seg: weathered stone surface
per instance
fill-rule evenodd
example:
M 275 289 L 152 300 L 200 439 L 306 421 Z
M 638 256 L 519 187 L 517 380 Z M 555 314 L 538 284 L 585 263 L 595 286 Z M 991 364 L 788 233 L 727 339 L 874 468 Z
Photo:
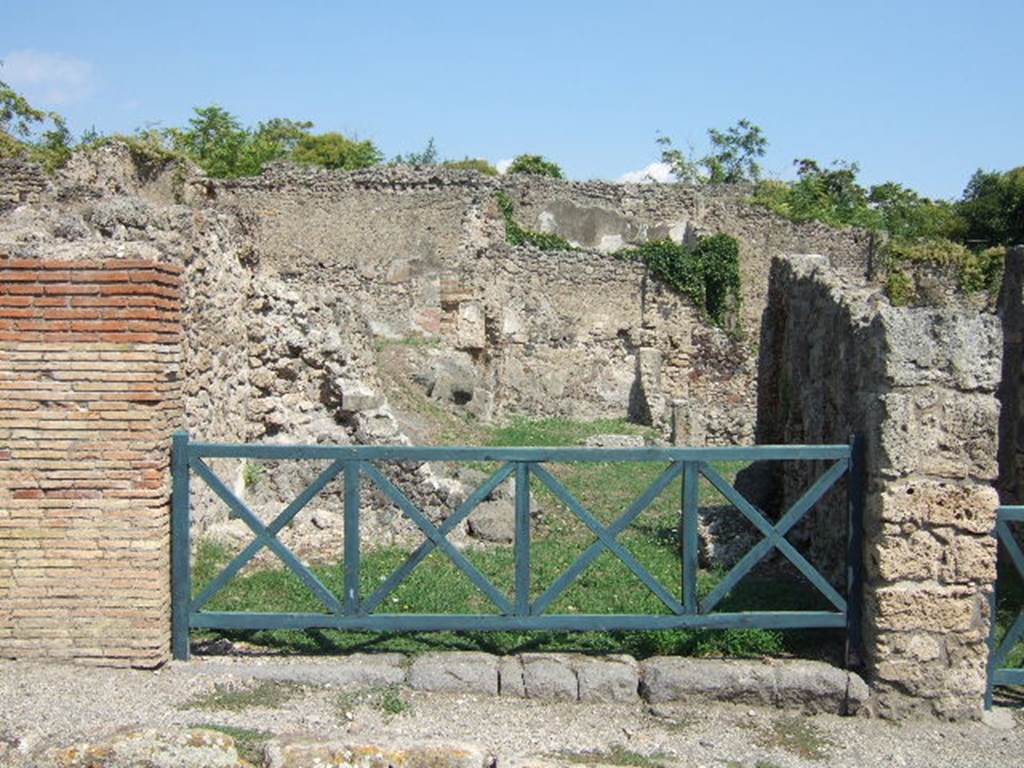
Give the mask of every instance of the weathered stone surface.
M 485 501 L 480 503 L 471 514 L 468 521 L 470 534 L 481 540 L 498 543 L 510 543 L 514 540 L 515 530 L 515 507 L 513 502 L 503 499 L 492 501 Z
M 829 712 L 839 714 L 854 714 L 868 702 L 869 692 L 865 683 L 856 675 L 821 662 L 793 661 L 767 663 L 732 660 L 725 661 L 671 657 L 655 657 L 641 662 L 641 695 L 650 703 L 690 700 L 702 700 L 764 705 L 798 709 L 808 712 Z
M 526 692 L 522 662 L 519 656 L 502 656 L 499 661 L 499 679 L 500 695 L 518 698 L 526 698 Z
M 477 652 L 439 652 L 425 654 L 416 658 L 409 669 L 408 680 L 411 687 L 415 689 L 434 692 L 453 692 L 498 695 L 498 657 L 489 654 Z
M 628 656 L 616 656 L 588 657 L 582 656 L 574 659 L 573 663 L 578 681 L 578 697 L 581 702 L 627 702 L 637 700 L 639 685 L 639 668 L 636 660 Z
M 991 536 L 998 499 L 995 489 L 999 433 L 1008 434 L 1006 420 L 1000 425 L 999 387 L 1011 402 L 1014 397 L 1001 379 L 1002 336 L 999 317 L 964 297 L 944 296 L 939 306 L 893 307 L 875 285 L 831 267 L 823 257 L 791 256 L 773 265 L 771 294 L 762 335 L 758 441 L 770 443 L 845 443 L 853 433 L 863 436 L 865 452 L 865 660 L 879 713 L 890 718 L 923 713 L 946 718 L 977 717 L 980 711 L 988 622 L 987 597 L 995 577 L 995 549 Z M 846 496 L 840 490 L 827 497 L 790 536 L 841 587 L 847 533 Z M 816 468 L 787 466 L 782 486 L 784 500 L 791 503 L 814 478 Z M 1011 263 L 1009 284 L 1020 284 Z
M 775 684 L 775 672 L 770 665 L 758 662 L 720 661 L 674 657 L 654 657 L 640 662 L 641 678 L 641 693 L 644 699 L 652 704 L 691 698 L 768 705 L 772 703 Z
M 240 760 L 233 739 L 224 733 L 203 729 L 179 730 L 148 729 L 139 731 L 125 731 L 96 742 L 86 742 L 48 750 L 35 765 L 44 765 L 56 768 L 178 768 L 242 768 L 243 764 Z
M 562 654 L 522 654 L 524 684 L 526 696 L 530 698 L 576 701 L 579 696 L 579 686 L 572 657 Z
M 359 768 L 470 768 L 487 768 L 491 761 L 490 757 L 478 747 L 460 744 L 415 744 L 407 746 L 382 745 L 371 743 L 321 742 L 300 738 L 269 741 L 265 749 L 265 760 L 266 768 Z

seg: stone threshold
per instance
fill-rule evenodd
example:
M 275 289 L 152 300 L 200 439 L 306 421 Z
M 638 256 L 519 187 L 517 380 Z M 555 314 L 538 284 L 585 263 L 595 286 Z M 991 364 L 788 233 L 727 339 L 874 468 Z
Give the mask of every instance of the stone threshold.
M 652 704 L 675 702 L 711 701 L 792 709 L 808 714 L 825 713 L 844 715 L 867 714 L 871 690 L 858 674 L 819 661 L 797 660 L 730 660 L 660 656 L 639 661 L 628 655 L 591 656 L 565 653 L 527 653 L 507 657 L 472 651 L 449 651 L 410 656 L 398 653 L 358 654 L 313 660 L 308 658 L 196 657 L 186 664 L 197 673 L 357 689 L 401 685 L 416 691 L 591 703 L 626 703 L 642 701 Z

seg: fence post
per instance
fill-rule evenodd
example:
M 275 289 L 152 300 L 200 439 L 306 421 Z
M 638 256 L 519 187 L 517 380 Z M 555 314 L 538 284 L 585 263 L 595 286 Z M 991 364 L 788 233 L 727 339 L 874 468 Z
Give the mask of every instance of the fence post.
M 855 434 L 849 438 L 850 456 L 848 472 L 848 517 L 846 643 L 845 661 L 848 668 L 860 666 L 863 658 L 862 639 L 863 561 L 863 522 L 865 487 L 866 483 L 865 470 L 864 441 L 863 436 Z
M 519 616 L 529 615 L 530 591 L 530 498 L 529 465 L 525 462 L 517 462 L 516 467 L 515 494 L 515 613 Z
M 345 581 L 344 609 L 346 614 L 351 615 L 358 613 L 360 603 L 360 537 L 359 526 L 360 504 L 360 461 L 347 461 L 344 466 L 344 559 Z
M 683 595 L 685 612 L 689 614 L 698 613 L 697 592 L 697 580 L 699 561 L 699 530 L 698 525 L 700 476 L 697 470 L 697 462 L 687 460 L 684 471 L 683 525 L 682 558 Z
M 190 549 L 190 484 L 188 460 L 189 434 L 185 431 L 178 431 L 173 435 L 172 466 L 171 576 L 172 580 L 172 654 L 175 659 L 188 660 L 190 652 L 189 641 L 189 617 L 191 596 Z

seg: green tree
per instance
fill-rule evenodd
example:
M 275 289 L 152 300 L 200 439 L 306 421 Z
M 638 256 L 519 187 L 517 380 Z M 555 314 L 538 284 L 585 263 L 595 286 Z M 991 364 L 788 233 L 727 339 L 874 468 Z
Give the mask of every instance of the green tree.
M 508 170 L 508 174 L 522 174 L 548 176 L 559 179 L 563 178 L 563 172 L 559 165 L 539 155 L 521 154 L 514 159 Z
M 992 246 L 1024 243 L 1024 165 L 1005 172 L 987 172 L 979 169 L 971 178 L 957 207 L 958 212 L 964 218 L 967 242 Z
M 171 129 L 170 134 L 174 147 L 190 157 L 212 177 L 235 177 L 260 172 L 252 167 L 257 158 L 246 152 L 246 146 L 250 140 L 250 135 L 235 116 L 218 105 L 212 105 L 196 109 L 187 129 Z
M 411 152 L 404 156 L 400 154 L 396 156 L 392 162 L 394 164 L 401 164 L 415 166 L 425 166 L 438 164 L 439 160 L 439 155 L 435 145 L 434 137 L 430 137 L 423 150 L 416 152 Z
M 723 131 L 709 129 L 708 133 L 713 151 L 701 161 L 708 172 L 708 182 L 713 183 L 730 183 L 755 182 L 759 180 L 761 175 L 761 168 L 757 160 L 764 156 L 768 143 L 760 127 L 745 118 Z
M 709 129 L 708 134 L 711 152 L 697 159 L 692 148 L 688 153 L 674 146 L 671 138 L 660 134 L 655 141 L 662 147 L 661 160 L 669 165 L 677 181 L 693 184 L 704 183 L 731 183 L 756 182 L 761 178 L 761 169 L 758 159 L 764 156 L 768 143 L 761 128 L 745 118 L 725 130 Z
M 300 139 L 291 156 L 296 162 L 320 166 L 337 170 L 353 170 L 379 164 L 383 159 L 383 155 L 371 141 L 354 141 L 339 133 L 331 132 L 322 134 L 306 136 Z
M 64 165 L 70 157 L 72 137 L 63 118 L 57 113 L 43 111 L 32 106 L 25 97 L 18 93 L 5 82 L 0 81 L 0 157 L 28 157 L 38 162 L 51 172 Z

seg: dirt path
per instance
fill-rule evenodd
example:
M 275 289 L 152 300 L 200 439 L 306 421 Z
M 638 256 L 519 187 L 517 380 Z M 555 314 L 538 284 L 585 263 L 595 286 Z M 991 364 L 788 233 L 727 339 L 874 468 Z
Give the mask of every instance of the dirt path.
M 1007 731 L 979 723 L 953 725 L 931 722 L 893 724 L 882 721 L 826 715 L 804 716 L 788 712 L 731 705 L 582 704 L 419 693 L 400 688 L 342 691 L 337 686 L 248 679 L 245 665 L 262 663 L 259 659 L 233 665 L 200 659 L 187 663 L 173 663 L 156 672 L 84 668 L 69 665 L 0 661 L 0 737 L 8 746 L 0 762 L 15 765 L 29 753 L 83 739 L 92 741 L 118 728 L 212 726 L 234 729 L 252 755 L 260 752 L 260 742 L 275 736 L 302 733 L 317 737 L 363 743 L 396 744 L 423 741 L 474 743 L 497 757 L 499 766 L 511 756 L 556 755 L 556 762 L 570 762 L 572 753 L 589 753 L 590 761 L 653 768 L 657 766 L 737 766 L 788 768 L 803 766 L 864 766 L 909 767 L 1021 766 L 1024 762 L 1024 712 L 1019 709 L 1000 712 Z M 302 663 L 329 666 L 330 659 L 306 659 Z

